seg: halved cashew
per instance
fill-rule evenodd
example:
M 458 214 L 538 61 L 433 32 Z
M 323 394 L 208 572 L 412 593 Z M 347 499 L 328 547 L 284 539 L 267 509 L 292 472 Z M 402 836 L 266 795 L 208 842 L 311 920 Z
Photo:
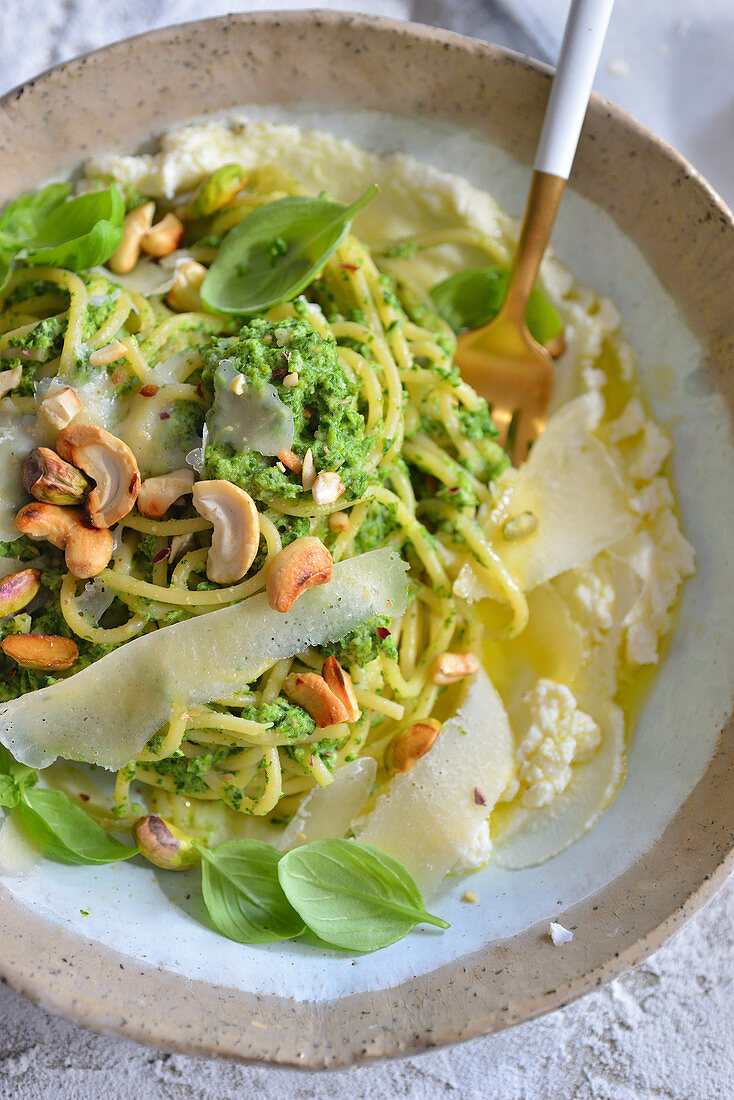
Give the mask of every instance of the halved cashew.
M 65 560 L 70 573 L 81 579 L 91 578 L 102 572 L 112 556 L 113 548 L 113 538 L 109 529 L 98 529 L 89 525 L 80 509 L 45 503 L 32 503 L 22 507 L 15 519 L 15 529 L 35 540 L 44 540 L 65 551 Z
M 433 662 L 431 676 L 433 683 L 444 686 L 455 683 L 468 676 L 475 674 L 480 669 L 480 662 L 472 652 L 460 654 L 445 652 L 438 655 Z
M 179 244 L 184 232 L 184 224 L 172 213 L 166 213 L 159 223 L 150 228 L 142 239 L 142 250 L 155 257 L 163 257 L 175 251 Z
M 388 756 L 390 769 L 395 772 L 408 772 L 417 761 L 431 749 L 441 729 L 441 723 L 434 719 L 429 718 L 416 722 L 399 734 L 390 747 Z
M 214 528 L 211 547 L 207 559 L 207 577 L 216 583 L 231 584 L 241 579 L 247 572 L 256 556 L 260 538 L 260 522 L 256 505 L 248 493 L 226 480 L 200 481 L 193 486 L 193 504 L 199 514 L 212 523 Z
M 15 634 L 7 637 L 0 643 L 4 652 L 24 668 L 51 671 L 60 671 L 70 668 L 77 660 L 79 655 L 77 646 L 73 639 L 63 636 L 32 634 Z
M 313 672 L 291 673 L 286 677 L 283 687 L 286 694 L 306 711 L 315 720 L 317 729 L 321 729 L 347 720 L 347 711 L 343 703 L 331 690 L 323 677 Z
M 336 657 L 332 655 L 325 660 L 322 669 L 322 675 L 327 685 L 333 693 L 343 704 L 347 713 L 347 721 L 351 723 L 356 721 L 362 716 L 359 708 L 351 677 L 341 666 Z
M 22 379 L 22 366 L 0 371 L 0 399 L 4 397 L 19 385 Z
M 192 493 L 194 484 L 194 471 L 190 468 L 182 468 L 165 475 L 145 479 L 141 485 L 137 500 L 138 511 L 145 516 L 153 518 L 161 518 L 175 502 L 183 496 Z
M 25 460 L 21 469 L 21 477 L 25 490 L 40 501 L 61 505 L 80 504 L 91 488 L 91 484 L 84 474 L 74 466 L 60 458 L 56 453 L 48 448 L 40 447 L 31 451 Z
M 128 354 L 128 350 L 125 344 L 116 339 L 108 344 L 92 352 L 89 356 L 89 364 L 93 367 L 104 366 L 117 361 L 123 358 Z
M 345 491 L 345 486 L 336 472 L 322 471 L 316 477 L 312 487 L 312 494 L 314 501 L 317 505 L 326 505 L 334 503 Z
M 60 456 L 81 469 L 96 482 L 95 488 L 90 492 L 85 504 L 86 514 L 94 527 L 109 528 L 130 512 L 137 498 L 140 486 L 140 476 L 137 462 L 130 448 L 121 440 L 104 429 L 90 425 L 81 424 L 67 427 L 57 437 L 56 448 Z
M 200 289 L 207 274 L 207 268 L 193 260 L 186 260 L 177 267 L 174 283 L 166 295 L 166 302 L 174 310 L 178 312 L 198 312 L 202 310 L 203 306 L 200 294 Z
M 45 417 L 52 427 L 59 431 L 68 426 L 81 409 L 82 404 L 75 391 L 69 387 L 64 387 L 45 398 L 40 404 L 38 410 L 39 416 Z
M 41 586 L 41 570 L 30 568 L 5 576 L 0 583 L 0 617 L 16 614 L 29 604 L 39 591 Z
M 151 227 L 155 209 L 155 203 L 151 201 L 134 208 L 125 216 L 123 224 L 123 235 L 121 243 L 107 262 L 111 271 L 117 274 L 125 274 L 133 269 L 139 258 L 143 239 Z
M 305 536 L 295 540 L 275 555 L 267 575 L 266 588 L 269 604 L 275 611 L 286 612 L 290 610 L 298 597 L 309 588 L 327 583 L 332 579 L 333 560 L 329 550 L 317 537 Z

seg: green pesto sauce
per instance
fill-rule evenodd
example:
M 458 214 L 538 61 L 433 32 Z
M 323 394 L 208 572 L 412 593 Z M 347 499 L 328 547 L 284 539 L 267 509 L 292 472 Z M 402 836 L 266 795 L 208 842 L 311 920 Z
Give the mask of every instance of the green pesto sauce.
M 279 399 L 292 411 L 294 422 L 293 450 L 301 459 L 310 448 L 316 469 L 338 472 L 346 487 L 346 499 L 354 499 L 363 493 L 368 481 L 362 467 L 372 444 L 365 434 L 364 420 L 359 408 L 358 387 L 347 378 L 339 362 L 336 344 L 319 336 L 308 321 L 296 318 L 280 322 L 252 321 L 244 327 L 235 342 L 215 338 L 201 352 L 206 366 L 202 376 L 202 387 L 212 393 L 212 375 L 221 359 L 231 359 L 248 384 L 255 385 L 267 382 L 275 386 Z M 304 493 L 299 476 L 280 470 L 275 459 L 253 450 L 236 451 L 228 444 L 212 442 L 207 445 L 205 458 L 207 478 L 231 480 L 260 502 L 269 503 L 277 496 L 295 500 Z M 282 381 L 286 374 L 298 374 L 297 386 L 285 386 Z
M 170 777 L 173 781 L 174 790 L 178 794 L 204 794 L 210 789 L 203 778 L 211 769 L 226 760 L 228 756 L 240 751 L 237 747 L 220 746 L 207 750 L 203 750 L 194 757 L 188 757 L 183 754 L 175 754 L 160 761 L 147 763 L 146 767 L 162 776 Z
M 300 740 L 311 735 L 316 728 L 314 719 L 304 710 L 279 696 L 274 702 L 259 707 L 249 706 L 242 709 L 241 717 L 246 720 L 261 723 L 272 723 L 272 733 L 286 737 L 293 740 Z
M 334 656 L 344 668 L 357 664 L 363 666 L 383 653 L 391 657 L 397 657 L 397 650 L 390 634 L 382 638 L 378 635 L 378 629 L 385 630 L 389 629 L 390 616 L 375 616 L 356 629 L 348 633 L 337 642 L 330 643 L 318 648 L 326 656 Z
M 0 558 L 11 558 L 19 560 L 23 562 L 30 562 L 39 556 L 40 551 L 38 545 L 24 535 L 20 535 L 17 539 L 7 542 L 0 541 Z

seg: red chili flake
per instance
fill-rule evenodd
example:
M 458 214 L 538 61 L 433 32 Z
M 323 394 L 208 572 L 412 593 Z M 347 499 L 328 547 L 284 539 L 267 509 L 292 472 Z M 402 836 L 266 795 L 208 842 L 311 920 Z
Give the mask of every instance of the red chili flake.
M 387 628 L 383 627 L 377 627 L 376 632 L 377 635 L 380 640 L 383 640 L 391 635 L 391 632 Z
M 448 489 L 449 494 L 457 494 L 459 491 L 459 487 L 457 486 L 453 486 Z
M 159 417 L 161 420 L 165 420 L 170 419 L 171 414 L 167 411 L 164 410 L 159 413 Z
M 276 368 L 272 370 L 271 376 L 272 380 L 276 382 L 281 382 L 288 372 L 287 366 L 282 368 Z
M 356 271 L 359 269 L 357 265 L 353 263 L 349 262 L 341 262 L 340 265 L 341 268 L 349 271 Z
M 159 390 L 159 386 L 154 384 L 146 384 L 141 387 L 139 392 L 141 396 L 147 397 L 151 396 L 155 396 Z
M 152 564 L 156 564 L 168 558 L 170 554 L 170 548 L 166 547 L 157 552 L 151 559 Z
M 110 377 L 110 381 L 113 386 L 119 385 L 125 378 L 126 376 L 124 372 L 119 370 L 115 370 Z
M 474 801 L 476 805 L 483 806 L 487 804 L 486 798 L 482 792 L 478 787 L 474 787 Z
M 80 792 L 79 797 L 82 801 L 87 802 L 90 800 L 90 796 L 84 792 Z

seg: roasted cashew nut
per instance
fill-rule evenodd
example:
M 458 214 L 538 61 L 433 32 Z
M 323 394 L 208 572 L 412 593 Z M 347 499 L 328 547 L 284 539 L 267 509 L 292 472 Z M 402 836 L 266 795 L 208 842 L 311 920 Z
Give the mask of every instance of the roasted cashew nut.
M 137 462 L 131 450 L 124 442 L 102 428 L 84 424 L 67 426 L 57 437 L 56 448 L 59 455 L 89 475 L 97 483 L 85 501 L 85 510 L 91 525 L 101 528 L 109 528 L 129 513 L 134 505 L 140 488 L 140 476 Z
M 138 511 L 144 516 L 157 519 L 162 518 L 173 504 L 183 496 L 193 493 L 194 481 L 194 471 L 189 468 L 182 468 L 165 475 L 144 479 L 141 485 L 137 500 Z
M 15 519 L 15 529 L 35 540 L 44 540 L 64 551 L 67 567 L 72 574 L 81 579 L 91 578 L 101 573 L 108 563 L 113 551 L 113 538 L 109 529 L 99 529 L 88 525 L 81 509 L 45 503 L 32 503 L 22 507 Z
M 343 703 L 332 691 L 322 676 L 312 672 L 305 673 L 293 673 L 286 677 L 283 688 L 287 696 L 303 708 L 315 720 L 318 730 L 338 723 L 347 721 L 347 711 Z
M 405 772 L 411 769 L 416 762 L 431 749 L 441 729 L 441 723 L 434 719 L 424 719 L 413 724 L 401 732 L 391 744 L 388 756 L 390 770 L 394 772 Z
M 298 597 L 309 588 L 324 584 L 331 580 L 333 568 L 333 559 L 328 549 L 317 537 L 305 536 L 295 540 L 273 557 L 267 577 L 266 588 L 269 604 L 275 611 L 286 612 L 290 610 Z
M 108 265 L 111 271 L 117 274 L 124 274 L 130 272 L 135 266 L 139 258 L 143 240 L 150 229 L 155 211 L 155 203 L 151 201 L 136 207 L 125 215 L 123 226 L 123 236 L 120 244 L 108 261 Z
M 252 498 L 243 490 L 225 479 L 197 482 L 193 488 L 193 504 L 199 514 L 212 523 L 214 530 L 206 568 L 208 578 L 218 584 L 230 584 L 240 580 L 247 572 L 256 556 L 260 539 L 260 524 L 258 511 Z

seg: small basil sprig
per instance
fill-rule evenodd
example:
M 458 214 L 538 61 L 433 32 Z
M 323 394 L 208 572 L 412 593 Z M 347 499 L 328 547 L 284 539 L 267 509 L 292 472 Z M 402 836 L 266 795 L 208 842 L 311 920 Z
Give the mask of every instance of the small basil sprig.
M 430 292 L 437 311 L 455 332 L 478 328 L 487 323 L 497 314 L 504 300 L 509 279 L 509 271 L 494 265 L 460 272 L 435 285 Z M 560 333 L 562 326 L 561 318 L 553 306 L 538 288 L 533 288 L 529 299 L 526 314 L 526 320 L 532 336 L 543 345 Z
M 332 945 L 363 952 L 373 951 L 389 945 L 402 938 L 418 924 L 427 923 L 444 929 L 449 927 L 447 922 L 426 912 L 418 886 L 406 868 L 394 858 L 371 846 L 350 840 L 329 839 L 314 841 L 287 853 L 278 864 L 279 879 L 287 898 L 308 926 L 319 938 Z
M 88 269 L 107 260 L 117 248 L 122 238 L 122 225 L 125 212 L 124 200 L 115 186 L 70 198 L 71 185 L 56 183 L 47 186 L 32 194 L 22 196 L 9 205 L 0 216 L 0 288 L 8 278 L 14 259 L 20 259 L 32 264 L 61 266 L 76 270 Z
M 304 931 L 305 924 L 287 900 L 278 880 L 278 863 L 283 855 L 269 844 L 251 839 L 227 841 L 212 850 L 194 842 L 202 858 L 202 891 L 205 904 L 215 928 L 229 938 L 242 943 L 267 943 L 296 937 Z
M 67 864 L 83 864 L 100 865 L 128 858 L 138 853 L 137 849 L 126 846 L 108 835 L 90 816 L 61 791 L 37 787 L 30 789 L 22 784 L 19 809 L 23 822 L 34 840 L 42 849 L 47 858 Z
M 227 233 L 202 285 L 201 297 L 210 309 L 223 313 L 249 314 L 259 312 L 271 306 L 294 298 L 318 275 L 331 254 L 345 238 L 355 214 L 373 198 L 379 188 L 374 184 L 349 207 L 327 199 L 304 196 L 290 196 L 260 206 Z
M 108 836 L 106 832 L 65 794 L 58 790 L 37 787 L 38 776 L 35 770 L 15 761 L 4 746 L 0 746 L 0 805 L 10 809 L 16 808 L 33 840 L 40 846 L 47 857 L 66 864 L 102 864 L 128 858 L 137 853 L 137 849 L 129 847 Z

